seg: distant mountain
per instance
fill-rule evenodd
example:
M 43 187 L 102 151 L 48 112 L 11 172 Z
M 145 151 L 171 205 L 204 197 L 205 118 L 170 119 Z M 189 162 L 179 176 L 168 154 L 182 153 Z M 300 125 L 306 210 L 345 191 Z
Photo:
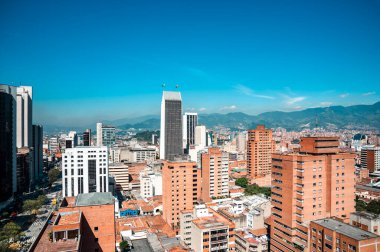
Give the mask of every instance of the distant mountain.
M 256 116 L 250 115 L 240 112 L 224 114 L 215 113 L 211 114 L 199 114 L 199 123 L 205 125 L 210 128 L 221 126 L 238 129 L 246 129 L 255 127 L 258 124 L 264 124 L 268 127 L 274 128 L 281 127 L 291 130 L 299 130 L 306 126 L 313 127 L 324 127 L 351 128 L 360 129 L 380 129 L 380 101 L 372 105 L 337 106 L 312 108 L 300 111 L 286 112 L 277 111 L 262 113 Z M 119 127 L 126 129 L 130 128 L 154 130 L 160 128 L 160 122 L 159 115 L 155 117 L 135 124 L 126 124 Z
M 224 114 L 215 113 L 211 114 L 199 114 L 199 123 L 205 125 L 209 128 L 220 126 L 243 130 L 255 127 L 258 124 L 264 124 L 268 127 L 272 128 L 281 127 L 291 130 L 299 130 L 305 127 L 323 127 L 355 129 L 380 129 L 380 101 L 372 105 L 336 106 L 311 108 L 299 111 L 287 112 L 278 111 L 262 113 L 255 116 L 239 112 Z M 128 118 L 111 121 L 104 121 L 104 123 L 110 124 L 122 129 L 128 129 L 132 128 L 140 130 L 158 130 L 160 127 L 160 115 L 150 115 L 127 119 Z M 44 126 L 44 132 L 67 132 L 70 130 L 76 130 L 81 133 L 85 128 L 72 127 Z M 95 122 L 92 127 L 95 128 Z

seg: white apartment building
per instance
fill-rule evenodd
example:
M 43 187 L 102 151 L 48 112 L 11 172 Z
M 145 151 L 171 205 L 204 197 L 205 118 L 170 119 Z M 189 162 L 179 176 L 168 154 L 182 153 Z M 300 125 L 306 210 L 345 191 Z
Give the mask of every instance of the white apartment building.
M 62 177 L 63 197 L 70 196 L 76 196 L 81 193 L 100 192 L 108 192 L 109 188 L 109 180 L 108 176 L 109 172 L 108 163 L 108 154 L 107 147 L 89 146 L 82 146 L 74 148 L 67 149 L 62 156 Z
M 126 191 L 130 189 L 129 186 L 129 176 L 128 167 L 126 164 L 120 163 L 110 163 L 109 166 L 109 175 L 114 177 L 116 184 L 116 189 L 120 191 Z
M 195 127 L 195 145 L 197 145 L 203 148 L 207 146 L 207 140 L 206 127 L 204 125 L 200 125 Z
M 32 86 L 21 86 L 17 88 L 17 130 L 16 128 L 17 134 L 17 148 L 26 147 L 32 147 Z
M 146 198 L 148 198 L 159 195 L 162 195 L 162 174 L 158 173 L 154 173 L 152 170 L 148 169 L 141 172 L 140 173 L 140 193 L 141 197 Z

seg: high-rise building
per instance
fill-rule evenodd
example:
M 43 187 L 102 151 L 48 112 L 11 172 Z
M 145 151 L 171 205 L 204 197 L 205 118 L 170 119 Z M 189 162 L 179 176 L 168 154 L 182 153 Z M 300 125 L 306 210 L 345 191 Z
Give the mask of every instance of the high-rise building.
M 308 223 L 311 221 L 328 217 L 337 217 L 348 221 L 350 213 L 355 210 L 355 178 L 354 174 L 355 170 L 355 154 L 339 152 L 339 137 L 303 137 L 301 140 L 299 153 L 277 154 L 273 154 L 272 159 L 272 191 L 271 198 L 272 202 L 271 251 L 304 251 L 308 245 Z
M 34 183 L 42 176 L 43 170 L 43 127 L 40 125 L 32 125 L 32 135 L 33 157 L 34 160 L 33 165 L 33 176 L 34 180 L 33 183 Z
M 236 143 L 237 151 L 241 153 L 245 153 L 247 149 L 247 134 L 244 132 L 239 132 L 236 137 Z
M 16 113 L 17 109 L 16 96 L 16 87 L 2 84 L 0 84 L 0 186 L 0 202 L 4 201 L 10 198 L 17 189 L 16 172 Z
M 86 129 L 84 133 L 83 134 L 83 146 L 91 146 L 91 129 Z
M 180 92 L 174 92 L 164 91 L 163 93 L 161 107 L 161 120 L 160 143 L 160 159 L 173 160 L 175 157 L 183 154 L 182 131 L 182 100 Z
M 195 128 L 198 124 L 198 115 L 199 114 L 195 113 L 186 112 L 183 116 L 183 148 L 187 150 L 191 145 L 195 145 Z
M 96 125 L 97 141 L 97 146 L 103 146 L 103 142 L 102 141 L 103 137 L 102 134 L 102 130 L 103 124 L 101 123 L 97 123 Z
M 16 170 L 17 184 L 17 192 L 18 194 L 22 194 L 24 192 L 28 192 L 31 187 L 34 180 L 33 163 L 33 158 L 34 154 L 32 150 L 30 148 L 26 147 L 22 147 L 17 149 L 17 166 Z
M 163 163 L 162 174 L 163 216 L 164 220 L 170 225 L 172 229 L 178 231 L 179 227 L 179 215 L 181 210 L 191 210 L 198 200 L 200 193 L 200 188 L 201 172 L 195 162 L 181 161 L 168 161 Z
M 248 175 L 251 180 L 256 183 L 260 185 L 259 180 L 266 177 L 266 176 L 270 177 L 271 171 L 272 154 L 275 149 L 275 143 L 272 138 L 272 129 L 266 129 L 264 125 L 257 125 L 256 129 L 248 131 L 247 152 L 247 165 Z M 270 178 L 269 181 L 269 186 L 270 184 Z
M 48 148 L 50 153 L 55 153 L 60 152 L 60 146 L 58 137 L 51 137 L 50 139 L 49 137 L 48 144 Z
M 369 170 L 369 172 L 374 173 L 380 173 L 380 147 L 378 147 L 374 145 L 363 145 L 361 149 L 361 167 Z
M 63 196 L 76 196 L 81 193 L 100 192 L 109 192 L 109 180 L 108 173 L 109 175 L 108 162 L 108 154 L 107 147 L 80 147 L 82 146 L 74 148 L 66 149 L 65 153 L 62 156 L 62 178 Z
M 67 149 L 76 147 L 78 144 L 78 137 L 76 131 L 70 131 L 68 135 L 65 139 L 65 148 Z
M 200 125 L 195 127 L 195 145 L 200 146 L 202 148 L 208 146 L 207 140 L 207 136 L 206 127 L 204 125 Z
M 228 173 L 229 169 L 229 154 L 221 150 L 220 148 L 215 147 L 213 148 L 209 148 L 207 152 L 201 154 L 202 187 L 201 198 L 204 202 L 210 202 L 212 198 L 216 197 L 229 196 L 229 177 Z
M 17 148 L 24 147 L 32 147 L 32 86 L 21 86 L 17 88 Z

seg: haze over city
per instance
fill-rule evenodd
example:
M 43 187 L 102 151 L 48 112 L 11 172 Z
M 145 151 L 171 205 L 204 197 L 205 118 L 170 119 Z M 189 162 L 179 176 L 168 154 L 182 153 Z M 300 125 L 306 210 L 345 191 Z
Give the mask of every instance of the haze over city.
M 338 105 L 372 104 L 379 101 L 380 83 L 380 28 L 379 1 L 240 1 L 236 2 L 220 1 L 98 1 L 85 2 L 67 1 L 26 1 L 22 3 L 14 1 L 0 1 L 0 21 L 0 78 L 2 82 L 17 85 L 32 85 L 34 89 L 34 122 L 48 125 L 81 126 L 100 120 L 109 120 L 159 114 L 158 104 L 161 98 L 162 84 L 166 83 L 166 90 L 174 90 L 177 84 L 184 97 L 184 110 L 202 113 L 224 113 L 240 111 L 251 114 L 277 110 L 291 111 L 314 107 Z

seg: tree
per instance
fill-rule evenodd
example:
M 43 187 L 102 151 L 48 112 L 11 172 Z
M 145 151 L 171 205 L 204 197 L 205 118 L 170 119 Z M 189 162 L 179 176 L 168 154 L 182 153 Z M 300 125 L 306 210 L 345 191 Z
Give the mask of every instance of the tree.
M 23 204 L 23 211 L 29 212 L 31 211 L 32 213 L 36 213 L 36 209 L 37 211 L 42 205 L 40 201 L 36 200 L 25 200 Z
M 42 206 L 43 205 L 47 202 L 47 196 L 43 195 L 39 195 L 37 199 L 38 203 Z
M 5 224 L 1 230 L 0 233 L 1 240 L 6 240 L 9 242 L 10 238 L 11 239 L 14 241 L 20 236 L 21 232 L 21 228 L 19 225 L 14 222 L 10 222 L 6 224 Z
M 49 170 L 48 175 L 49 180 L 49 184 L 51 185 L 56 181 L 57 181 L 61 173 L 57 168 L 52 168 L 54 169 Z
M 367 204 L 365 204 L 367 203 L 359 199 L 355 199 L 356 204 L 355 207 L 356 211 L 366 211 Z
M 366 210 L 369 212 L 376 214 L 380 214 L 380 200 L 373 200 L 367 204 Z
M 271 188 L 269 187 L 260 187 L 256 184 L 252 184 L 254 185 L 248 185 L 245 190 L 245 194 L 248 195 L 264 194 L 267 198 L 268 197 L 271 195 Z
M 235 185 L 239 186 L 243 188 L 247 188 L 248 184 L 248 179 L 246 178 L 239 178 L 235 180 Z
M 127 241 L 122 241 L 121 243 L 120 241 L 119 247 L 120 245 L 120 249 L 122 252 L 127 251 L 127 250 L 129 247 L 129 245 Z

